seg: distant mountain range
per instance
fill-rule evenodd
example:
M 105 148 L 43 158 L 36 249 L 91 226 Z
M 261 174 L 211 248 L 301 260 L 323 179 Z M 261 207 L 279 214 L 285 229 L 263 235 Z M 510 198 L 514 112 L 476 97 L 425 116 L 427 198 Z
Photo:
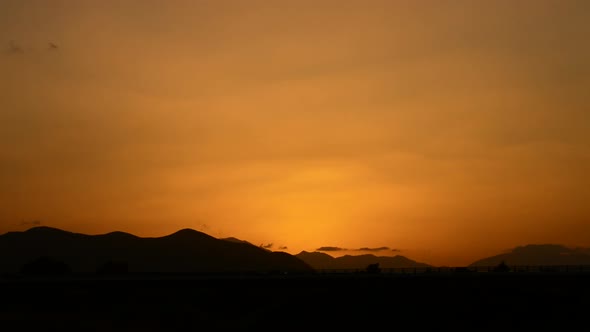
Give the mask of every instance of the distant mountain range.
M 481 259 L 469 265 L 473 267 L 478 266 L 494 267 L 503 262 L 508 265 L 530 266 L 583 265 L 590 265 L 590 248 L 569 248 L 561 245 L 549 244 L 529 244 L 531 245 L 520 246 L 513 249 L 509 252 Z M 326 269 L 365 269 L 370 264 L 378 263 L 380 268 L 396 268 L 431 267 L 428 264 L 414 261 L 404 256 L 376 256 L 371 254 L 354 256 L 348 255 L 335 258 L 327 254 L 320 252 L 311 252 L 303 251 L 295 256 L 317 270 Z
M 353 270 L 366 269 L 369 265 L 378 264 L 380 268 L 424 268 L 432 265 L 415 261 L 403 256 L 347 255 L 336 258 L 321 252 L 311 252 L 303 251 L 296 255 L 268 250 L 239 239 L 233 238 L 218 239 L 201 232 L 190 229 L 184 229 L 164 237 L 144 238 L 121 232 L 115 232 L 99 235 L 90 235 L 75 233 L 48 227 L 35 227 L 23 232 L 10 232 L 0 236 L 0 274 L 37 271 L 42 270 L 57 272 L 94 273 L 190 273 L 271 272 L 311 272 L 324 269 L 340 269 Z M 590 265 L 590 248 L 568 248 L 561 245 L 543 244 L 516 247 L 509 252 L 481 259 L 474 262 L 469 266 L 498 266 L 502 261 L 508 265 L 546 265 Z
M 324 269 L 365 269 L 371 264 L 379 264 L 379 268 L 404 268 L 425 267 L 429 267 L 430 265 L 423 263 L 417 262 L 403 256 L 398 255 L 393 257 L 387 256 L 377 256 L 370 254 L 351 256 L 353 255 L 347 255 L 336 258 L 324 253 L 318 252 L 311 252 L 303 251 L 294 256 L 303 261 L 315 269 L 319 270 Z
M 587 248 L 578 248 L 572 249 L 561 245 L 549 244 L 541 244 L 539 245 L 529 245 L 517 247 L 507 253 L 497 255 L 479 260 L 469 265 L 472 266 L 496 266 L 503 261 L 508 265 L 520 265 L 524 266 L 543 265 L 590 265 L 590 250 Z
M 292 255 L 282 252 L 273 252 L 236 239 L 218 239 L 191 229 L 184 229 L 168 236 L 152 238 L 143 238 L 121 232 L 115 232 L 102 235 L 88 235 L 70 232 L 48 227 L 36 227 L 23 232 L 10 232 L 0 236 L 0 273 L 15 273 L 21 271 L 25 266 L 31 270 L 39 269 L 39 266 L 62 264 L 72 272 L 85 273 L 114 270 L 135 273 L 181 273 L 254 272 L 307 272 L 313 270 L 310 266 Z

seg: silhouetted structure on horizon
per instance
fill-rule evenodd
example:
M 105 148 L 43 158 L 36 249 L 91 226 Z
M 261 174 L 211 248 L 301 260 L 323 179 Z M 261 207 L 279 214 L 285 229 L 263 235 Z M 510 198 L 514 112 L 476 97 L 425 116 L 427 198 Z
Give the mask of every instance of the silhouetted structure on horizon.
M 375 263 L 373 264 L 369 264 L 366 269 L 366 272 L 370 274 L 377 274 L 381 272 L 381 270 L 379 266 L 379 263 Z
M 495 268 L 494 266 L 493 272 L 502 272 L 500 273 L 510 272 L 510 267 L 504 262 L 506 261 L 501 261 Z

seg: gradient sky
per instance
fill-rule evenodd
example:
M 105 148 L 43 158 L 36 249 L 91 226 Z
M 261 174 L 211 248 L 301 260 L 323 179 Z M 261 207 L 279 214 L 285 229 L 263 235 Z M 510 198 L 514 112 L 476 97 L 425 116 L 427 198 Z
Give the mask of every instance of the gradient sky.
M 217 237 L 232 237 L 286 248 L 292 254 L 329 245 L 348 249 L 383 246 L 400 250 L 403 256 L 433 264 L 462 265 L 515 246 L 533 243 L 555 243 L 590 247 L 590 1 L 501 1 L 367 1 L 153 1 L 1 0 L 0 5 L 0 233 L 31 228 L 34 222 L 77 232 L 96 234 L 119 230 L 142 236 L 163 236 L 182 228 L 195 228 Z M 400 253 L 384 249 L 382 256 Z

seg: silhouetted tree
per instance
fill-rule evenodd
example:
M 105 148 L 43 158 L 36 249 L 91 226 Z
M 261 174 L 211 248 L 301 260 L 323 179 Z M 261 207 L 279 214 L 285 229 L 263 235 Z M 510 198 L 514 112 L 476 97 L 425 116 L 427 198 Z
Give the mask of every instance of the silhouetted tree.
M 374 263 L 376 264 L 369 264 L 366 269 L 366 272 L 372 274 L 376 274 L 381 272 L 381 268 L 379 267 L 379 263 Z
M 65 263 L 52 258 L 47 256 L 44 256 L 37 259 L 27 263 L 23 265 L 20 272 L 23 274 L 30 275 L 48 276 L 63 275 L 69 274 L 71 271 L 70 267 Z
M 494 267 L 493 271 L 496 272 L 508 272 L 510 271 L 510 267 L 504 262 L 506 261 L 502 261 L 495 267 Z

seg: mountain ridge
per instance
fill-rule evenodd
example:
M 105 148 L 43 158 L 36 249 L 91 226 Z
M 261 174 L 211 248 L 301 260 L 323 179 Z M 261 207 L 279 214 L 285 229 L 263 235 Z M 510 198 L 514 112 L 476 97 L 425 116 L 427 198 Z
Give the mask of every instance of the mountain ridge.
M 71 232 L 51 227 L 42 226 L 32 228 L 22 232 L 10 232 L 0 235 L 0 273 L 16 273 L 26 264 L 44 257 L 67 264 L 74 273 L 94 273 L 106 265 L 117 261 L 119 265 L 126 264 L 128 272 L 141 273 L 215 273 L 284 271 L 289 272 L 309 272 L 314 270 L 308 265 L 293 255 L 278 255 L 273 252 L 248 244 L 222 240 L 192 229 L 183 229 L 163 237 L 139 237 L 132 234 L 117 231 L 104 234 L 92 235 Z
M 508 265 L 529 265 L 533 266 L 552 265 L 590 265 L 590 256 L 589 251 L 585 248 L 570 248 L 563 245 L 555 244 L 527 244 L 529 245 L 518 246 L 507 252 L 483 258 L 472 263 L 468 266 L 495 266 L 503 262 Z
M 377 256 L 372 254 L 354 255 L 346 255 L 338 257 L 333 257 L 325 253 L 319 252 L 318 251 L 312 252 L 302 251 L 294 256 L 297 257 L 312 267 L 319 270 L 324 269 L 364 269 L 371 264 L 379 264 L 379 268 L 405 268 L 432 267 L 428 264 L 414 261 L 404 256 L 399 255 L 393 256 Z

